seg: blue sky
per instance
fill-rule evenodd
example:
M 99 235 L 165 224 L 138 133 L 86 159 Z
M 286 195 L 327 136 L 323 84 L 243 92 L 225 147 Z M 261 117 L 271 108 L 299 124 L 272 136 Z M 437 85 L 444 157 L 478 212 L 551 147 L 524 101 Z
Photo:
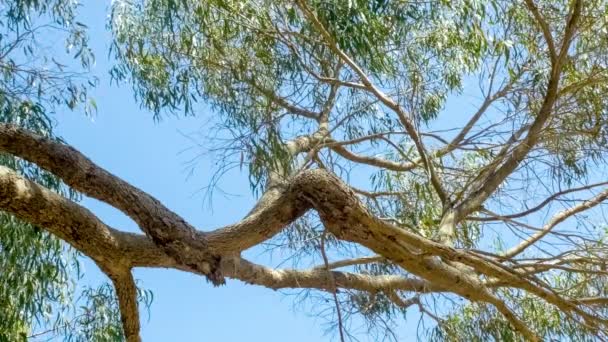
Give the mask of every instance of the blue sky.
M 107 57 L 111 38 L 105 27 L 108 11 L 109 1 L 88 1 L 81 11 L 81 21 L 89 26 L 91 43 L 98 61 L 92 71 L 101 81 L 93 93 L 99 112 L 91 118 L 82 113 L 65 111 L 57 114 L 58 134 L 101 166 L 154 196 L 199 229 L 209 230 L 237 221 L 247 213 L 256 201 L 250 193 L 247 175 L 236 170 L 225 176 L 221 186 L 226 193 L 239 195 L 227 197 L 216 191 L 211 207 L 205 203 L 202 188 L 206 186 L 216 169 L 209 158 L 199 158 L 191 176 L 188 162 L 199 152 L 188 135 L 211 129 L 203 125 L 214 112 L 202 105 L 198 117 L 180 118 L 165 115 L 159 123 L 154 121 L 151 113 L 139 108 L 128 85 L 111 86 L 108 71 L 111 65 Z M 214 288 L 201 277 L 181 272 L 155 269 L 136 269 L 135 274 L 146 289 L 153 290 L 154 299 L 149 318 L 147 312 L 142 312 L 143 341 L 322 341 L 331 339 L 331 335 L 324 335 L 324 319 L 315 317 L 310 305 L 295 307 L 293 297 L 283 293 L 230 280 L 226 286 Z M 82 204 L 89 208 L 108 224 L 122 230 L 140 232 L 135 223 L 118 211 L 100 202 L 85 198 Z M 450 110 L 441 124 L 453 126 L 465 118 L 479 101 L 479 93 L 473 92 L 455 101 L 450 98 Z M 417 309 L 413 308 L 408 313 L 409 320 L 397 330 L 401 341 L 414 340 L 418 321 Z M 251 260 L 269 265 L 279 265 L 283 259 L 262 256 L 262 250 L 258 247 L 243 254 Z M 93 263 L 85 260 L 85 282 L 94 285 L 106 280 Z M 361 172 L 349 180 L 356 184 L 365 182 Z M 373 340 L 362 332 L 356 335 L 362 342 Z M 492 234 L 486 233 L 485 244 L 493 243 Z M 507 232 L 503 239 L 512 242 L 516 242 Z M 502 226 L 493 234 L 505 234 Z
M 249 211 L 255 201 L 249 190 L 247 175 L 236 171 L 225 177 L 230 181 L 222 183 L 222 189 L 237 196 L 225 197 L 218 193 L 213 197 L 212 208 L 204 203 L 201 188 L 207 185 L 214 170 L 209 159 L 199 159 L 194 174 L 188 177 L 187 163 L 198 151 L 190 149 L 194 143 L 185 136 L 204 128 L 205 118 L 214 113 L 202 107 L 198 118 L 165 117 L 161 122 L 155 123 L 150 113 L 139 108 L 128 85 L 111 86 L 108 71 L 112 63 L 106 58 L 111 38 L 105 27 L 109 2 L 89 1 L 82 10 L 80 19 L 90 27 L 91 45 L 97 58 L 93 72 L 101 81 L 93 93 L 99 112 L 91 118 L 81 113 L 65 111 L 57 114 L 58 134 L 98 164 L 156 197 L 199 229 L 208 230 L 237 221 Z M 144 311 L 142 319 L 143 341 L 328 341 L 332 336 L 324 334 L 324 321 L 309 314 L 306 307 L 295 309 L 293 298 L 265 288 L 247 285 L 231 279 L 226 286 L 214 288 L 201 277 L 177 271 L 153 269 L 136 269 L 135 274 L 145 288 L 154 291 L 154 300 L 149 318 Z M 82 204 L 89 208 L 108 224 L 122 230 L 139 231 L 135 223 L 118 211 L 98 201 L 85 198 Z M 105 280 L 105 276 L 99 272 L 94 264 L 85 260 L 85 283 L 97 284 Z M 261 250 L 246 251 L 245 256 L 259 262 L 269 260 L 261 255 Z M 414 318 L 413 327 L 404 327 L 400 335 L 405 339 L 418 320 Z M 275 265 L 282 261 L 277 259 L 269 263 Z M 360 334 L 362 342 L 369 339 Z

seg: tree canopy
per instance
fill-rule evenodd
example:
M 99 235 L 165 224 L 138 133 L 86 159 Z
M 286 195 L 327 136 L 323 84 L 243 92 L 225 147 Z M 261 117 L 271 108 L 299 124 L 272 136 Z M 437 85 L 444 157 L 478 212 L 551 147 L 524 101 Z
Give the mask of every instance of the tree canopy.
M 259 200 L 247 216 L 224 228 L 194 227 L 155 198 L 107 171 L 53 134 L 55 112 L 68 109 L 87 113 L 97 108 L 87 91 L 96 84 L 88 72 L 93 61 L 85 25 L 77 21 L 78 2 L 15 0 L 1 2 L 0 81 L 0 317 L 0 340 L 28 339 L 34 326 L 81 327 L 65 339 L 139 341 L 139 307 L 149 304 L 149 294 L 137 288 L 132 268 L 170 268 L 201 275 L 218 287 L 231 278 L 272 289 L 301 289 L 327 298 L 339 340 L 349 339 L 347 319 L 360 316 L 377 339 L 398 339 L 391 329 L 412 310 L 434 324 L 419 337 L 440 341 L 567 340 L 608 340 L 607 225 L 603 210 L 608 198 L 608 169 L 605 165 L 608 148 L 608 2 L 600 0 L 519 1 L 263 0 L 115 0 L 111 4 L 107 28 L 112 35 L 113 80 L 130 85 L 135 98 L 157 121 L 168 115 L 200 117 L 205 106 L 212 108 L 214 129 L 200 145 L 218 158 L 212 187 L 226 169 L 241 168 Z M 78 277 L 77 254 L 91 258 L 112 282 L 84 292 L 85 315 L 72 310 L 73 282 Z M 80 193 L 107 203 L 133 218 L 143 233 L 134 235 L 109 226 L 78 203 Z M 276 269 L 244 259 L 240 252 L 262 244 L 279 246 L 295 259 L 294 267 Z M 42 29 L 66 41 L 67 53 L 43 48 L 37 39 Z M 74 321 L 66 322 L 58 312 L 71 311 Z

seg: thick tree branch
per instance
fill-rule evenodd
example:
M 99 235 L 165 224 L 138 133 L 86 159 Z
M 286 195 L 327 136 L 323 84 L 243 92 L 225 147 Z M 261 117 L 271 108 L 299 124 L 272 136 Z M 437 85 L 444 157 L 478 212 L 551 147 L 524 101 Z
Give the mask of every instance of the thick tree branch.
M 108 172 L 95 164 L 72 147 L 33 134 L 23 129 L 0 123 L 0 151 L 8 152 L 34 163 L 58 176 L 71 187 L 85 194 L 111 204 L 127 214 L 162 248 L 170 255 L 179 259 L 179 263 L 188 265 L 210 275 L 213 282 L 221 282 L 221 274 L 216 274 L 219 254 L 229 254 L 243 250 L 258 244 L 270 238 L 304 212 L 308 208 L 298 208 L 293 194 L 282 196 L 283 188 L 272 191 L 259 206 L 266 210 L 261 211 L 257 210 L 239 223 L 208 233 L 197 231 L 179 216 L 165 207 L 156 199 Z
M 26 179 L 4 166 L 0 166 L 0 208 L 30 223 L 39 225 L 93 259 L 112 280 L 117 293 L 125 337 L 130 342 L 140 341 L 139 332 L 139 316 L 137 306 L 136 289 L 130 271 L 127 267 L 133 254 L 123 252 L 126 246 L 120 237 L 120 233 L 104 224 L 91 212 L 75 203 Z M 138 258 L 149 259 L 152 252 L 155 257 L 164 254 L 159 251 L 149 250 L 143 253 L 138 253 Z
M 323 269 L 315 268 L 307 270 L 274 269 L 252 263 L 242 258 L 232 259 L 228 258 L 222 262 L 222 268 L 226 277 L 240 280 L 248 283 L 266 287 L 273 289 L 300 288 L 318 289 L 326 291 L 332 291 L 332 286 L 330 282 L 330 274 L 334 278 L 337 288 L 349 289 L 373 293 L 395 290 L 420 293 L 435 292 L 443 292 L 443 290 L 425 281 L 419 279 L 393 275 L 383 275 L 373 276 L 348 272 L 333 271 L 329 272 Z
M 0 166 L 0 209 L 8 212 L 26 221 L 40 226 L 68 243 L 86 255 L 90 257 L 108 273 L 125 273 L 111 270 L 115 268 L 126 269 L 133 267 L 162 267 L 173 268 L 204 275 L 200 270 L 192 268 L 188 265 L 178 263 L 167 255 L 149 239 L 142 235 L 122 232 L 107 226 L 86 209 L 20 176 L 8 168 Z M 328 273 L 322 269 L 299 270 L 278 270 L 254 264 L 244 259 L 227 257 L 221 263 L 222 271 L 227 277 L 274 289 L 289 288 L 310 288 L 328 290 Z M 353 273 L 332 271 L 338 287 L 371 292 L 376 292 L 391 289 L 420 292 L 439 291 L 437 287 L 422 280 L 391 275 L 381 276 L 371 276 Z
M 58 201 L 48 201 L 44 199 L 50 196 L 48 194 L 52 194 L 56 197 L 61 198 L 61 197 L 48 191 L 47 192 L 46 196 L 41 199 L 36 196 L 25 195 L 26 198 L 32 198 L 36 199 L 31 203 L 18 200 L 23 197 L 23 195 L 19 196 L 19 193 L 15 192 L 19 189 L 24 187 L 22 186 L 14 185 L 20 183 L 15 181 L 11 182 L 11 178 L 14 178 L 10 171 L 4 173 L 13 177 L 4 177 L 1 179 L 9 179 L 3 183 L 1 190 L 7 195 L 2 198 L 9 199 L 2 202 L 3 209 L 8 209 L 12 212 L 17 214 L 21 210 L 31 214 L 28 216 L 24 216 L 23 218 L 34 222 L 43 226 L 56 226 L 58 222 L 62 222 L 67 219 L 69 223 L 73 223 L 72 215 L 67 215 L 66 213 L 73 208 L 67 207 L 62 211 L 57 213 L 57 215 L 62 215 L 62 220 L 58 217 L 46 215 L 40 215 L 40 213 L 45 213 L 50 210 L 43 206 L 48 202 L 54 203 Z M 331 186 L 338 186 L 343 189 L 346 187 L 340 183 L 334 183 L 338 180 L 323 174 L 319 174 L 319 172 L 308 172 L 301 175 L 301 182 L 294 182 L 295 184 L 291 189 L 296 193 L 302 193 L 303 186 L 326 186 L 329 184 L 323 184 L 317 181 L 319 180 L 324 180 L 332 182 Z M 435 272 L 429 272 L 434 269 L 439 271 L 442 269 L 449 271 L 449 269 L 444 268 L 448 266 L 441 266 L 439 262 L 435 265 L 431 262 L 426 262 L 427 266 L 423 266 L 426 271 L 421 272 L 417 269 L 423 268 L 419 263 L 418 258 L 414 256 L 411 252 L 404 250 L 408 253 L 404 256 L 412 255 L 407 259 L 412 260 L 406 262 L 401 259 L 403 256 L 399 254 L 396 248 L 391 254 L 393 259 L 397 258 L 401 263 L 410 266 L 406 268 L 412 268 L 419 273 L 428 277 L 431 274 Z M 441 278 L 441 282 L 434 284 L 434 286 L 444 287 L 440 284 L 442 283 L 448 285 L 445 289 L 454 288 L 454 283 L 462 282 L 459 275 L 449 276 L 445 277 L 436 275 L 430 277 L 434 283 Z M 78 236 L 75 237 L 68 234 L 62 233 L 62 230 L 55 230 L 61 234 L 60 237 L 65 239 L 70 242 L 73 240 L 78 241 L 86 241 L 82 239 L 87 235 L 85 235 L 79 238 Z M 458 286 L 466 289 L 463 291 L 457 290 L 459 292 L 467 297 L 473 299 L 478 296 L 479 288 L 477 292 L 466 290 L 467 286 Z M 103 251 L 97 251 L 98 255 L 103 264 L 104 256 L 107 258 L 108 253 Z M 35 192 L 39 192 L 41 189 L 30 182 L 29 186 L 35 190 L 29 190 L 28 193 Z M 88 243 L 79 246 L 84 252 L 88 252 L 91 247 Z M 372 245 L 378 249 L 378 245 L 382 245 L 382 249 L 386 250 L 388 246 L 381 242 L 377 242 Z M 89 223 L 94 217 L 91 213 L 91 218 L 88 218 L 86 224 L 80 224 L 80 226 L 87 228 Z M 32 207 L 36 209 L 34 212 L 25 210 L 33 205 L 30 204 L 35 204 L 38 203 L 37 206 Z M 182 267 L 187 268 L 192 268 L 189 264 L 178 264 Z M 101 229 L 96 229 L 91 232 L 91 234 L 98 234 Z M 64 200 L 63 204 L 66 205 L 71 202 Z M 322 193 L 329 190 L 327 188 L 319 194 L 323 195 Z M 366 235 L 370 233 L 357 232 Z M 337 228 L 330 224 L 329 227 Z M 336 209 L 327 208 L 332 211 Z M 307 182 L 312 180 L 312 184 Z M 95 250 L 91 254 L 95 255 Z M 354 194 L 351 195 L 356 199 Z M 107 238 L 112 241 L 114 239 Z M 176 258 L 176 260 L 180 260 L 180 258 Z M 340 234 L 340 231 L 336 232 Z M 393 241 L 392 245 L 395 245 Z M 403 247 L 399 248 L 403 250 Z M 453 273 L 456 271 L 450 271 Z M 357 202 L 352 203 L 356 204 Z M 351 198 L 350 202 L 352 202 Z M 302 183 L 304 184 L 297 184 Z
M 574 304 L 563 299 L 556 294 L 524 278 L 518 273 L 489 259 L 454 249 L 427 239 L 389 224 L 373 216 L 361 203 L 349 187 L 333 175 L 322 170 L 305 170 L 291 178 L 283 190 L 277 193 L 277 197 L 271 201 L 271 205 L 260 207 L 255 213 L 230 229 L 222 229 L 208 235 L 216 234 L 214 242 L 203 247 L 213 249 L 230 248 L 232 244 L 220 245 L 221 235 L 228 230 L 238 239 L 238 232 L 264 232 L 256 239 L 263 241 L 282 229 L 287 224 L 295 219 L 293 208 L 299 213 L 303 213 L 310 208 L 314 208 L 318 213 L 326 228 L 338 238 L 360 244 L 402 267 L 407 271 L 428 281 L 433 287 L 452 292 L 474 301 L 482 301 L 493 305 L 505 315 L 517 329 L 530 338 L 535 337 L 518 319 L 478 278 L 450 265 L 442 260 L 466 264 L 477 272 L 490 277 L 503 279 L 511 286 L 522 289 L 544 298 L 564 311 L 582 317 L 591 324 L 598 321 Z M 38 139 L 39 145 L 33 145 L 25 132 L 8 128 L 9 132 L 28 143 L 28 152 L 15 146 L 14 142 L 6 138 L 7 134 L 0 129 L 0 147 L 6 150 L 8 145 L 13 152 L 36 157 L 41 162 L 56 168 L 52 161 L 65 161 L 61 153 L 68 153 L 69 157 L 78 153 L 71 149 L 63 150 L 66 146 Z M 193 270 L 206 275 L 208 271 L 187 262 L 189 258 L 179 255 L 170 255 L 181 269 Z M 58 163 L 64 166 L 66 170 L 57 170 L 62 174 L 80 174 L 71 169 L 83 165 L 76 163 L 72 164 Z M 208 253 L 208 250 L 196 251 L 186 249 L 175 252 L 190 255 L 198 253 Z M 10 208 L 9 201 L 3 201 L 5 207 Z M 126 234 L 127 239 L 135 239 L 132 235 Z M 218 263 L 217 273 L 222 271 Z M 87 158 L 88 166 L 93 165 Z M 189 246 L 187 242 L 177 241 Z M 36 222 L 41 224 L 53 222 Z M 54 150 L 48 146 L 60 149 Z M 164 253 L 170 253 L 163 248 Z M 284 211 L 280 208 L 291 210 Z
M 180 261 L 202 270 L 209 274 L 209 279 L 215 283 L 222 283 L 221 275 L 214 274 L 219 260 L 208 253 L 207 242 L 202 233 L 198 232 L 179 216 L 164 206 L 156 199 L 144 192 L 96 165 L 82 154 L 73 148 L 50 139 L 38 136 L 20 128 L 0 123 L 0 150 L 23 158 L 53 173 L 62 179 L 70 187 L 87 195 L 107 203 L 122 211 L 134 220 L 145 233 L 149 236 L 172 257 L 181 258 Z
M 67 242 L 75 248 L 100 263 L 117 257 L 120 251 L 120 246 L 112 234 L 113 230 L 107 226 L 88 210 L 37 184 L 26 179 L 7 167 L 0 166 L 0 209 L 14 215 L 18 218 L 30 223 L 44 228 L 54 235 Z
M 138 302 L 137 301 L 137 288 L 130 269 L 120 269 L 114 268 L 105 270 L 102 266 L 102 269 L 109 277 L 111 279 L 115 289 L 121 315 L 121 319 L 124 333 L 127 342 L 140 342 L 141 339 L 139 334 L 140 328 Z

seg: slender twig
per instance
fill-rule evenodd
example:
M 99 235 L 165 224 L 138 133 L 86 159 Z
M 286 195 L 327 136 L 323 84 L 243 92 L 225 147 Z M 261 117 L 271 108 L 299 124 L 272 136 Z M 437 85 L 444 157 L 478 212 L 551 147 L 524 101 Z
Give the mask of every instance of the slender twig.
M 328 275 L 332 288 L 332 293 L 336 309 L 337 316 L 338 320 L 338 326 L 340 338 L 340 342 L 345 342 L 344 332 L 344 328 L 341 310 L 337 294 L 337 289 L 333 275 L 330 271 L 330 268 L 328 258 L 326 254 L 325 247 L 325 241 L 327 232 L 326 231 L 321 235 L 320 245 L 320 249 L 325 266 L 326 270 L 328 271 Z

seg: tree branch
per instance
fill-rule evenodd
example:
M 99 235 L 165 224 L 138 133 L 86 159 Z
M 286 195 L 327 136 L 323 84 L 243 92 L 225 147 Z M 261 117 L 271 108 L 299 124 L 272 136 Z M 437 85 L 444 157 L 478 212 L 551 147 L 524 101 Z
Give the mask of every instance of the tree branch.
M 348 272 L 332 271 L 328 272 L 324 269 L 316 268 L 307 270 L 275 269 L 253 263 L 241 258 L 232 259 L 226 258 L 222 263 L 222 268 L 226 277 L 240 280 L 249 283 L 273 289 L 300 288 L 318 289 L 325 291 L 332 291 L 332 285 L 330 281 L 330 274 L 335 281 L 335 285 L 339 288 L 357 290 L 372 293 L 393 290 L 422 293 L 433 292 L 442 292 L 445 291 L 421 279 L 392 275 L 381 275 L 373 276 Z
M 137 298 L 137 288 L 130 269 L 114 269 L 110 270 L 105 270 L 106 273 L 112 281 L 115 289 L 121 315 L 122 324 L 125 337 L 128 342 L 140 342 L 141 340 L 139 333 L 140 329 L 139 314 Z
M 552 217 L 550 221 L 539 231 L 525 240 L 521 242 L 504 253 L 504 258 L 512 258 L 519 254 L 545 236 L 557 225 L 569 218 L 579 213 L 589 209 L 601 203 L 608 198 L 608 188 L 598 195 L 575 206 L 561 212 Z
M 112 267 L 126 268 L 137 267 L 169 267 L 204 275 L 201 271 L 188 265 L 178 263 L 167 255 L 149 239 L 142 235 L 118 231 L 106 225 L 98 219 L 90 211 L 24 178 L 7 168 L 0 165 L 0 208 L 26 221 L 40 226 L 68 243 L 92 259 L 109 273 L 125 273 L 112 271 Z M 319 269 L 301 270 L 277 270 L 254 264 L 244 259 L 228 257 L 222 260 L 221 268 L 225 276 L 246 282 L 274 289 L 289 288 L 311 288 L 329 290 L 328 272 Z M 421 292 L 440 290 L 436 287 L 422 280 L 391 275 L 381 276 L 371 276 L 353 273 L 332 271 L 333 276 L 338 287 L 370 292 L 377 292 L 386 289 Z
M 110 258 L 119 260 L 120 246 L 113 236 L 114 230 L 103 223 L 90 211 L 35 183 L 26 179 L 7 167 L 0 166 L 0 209 L 14 215 L 18 218 L 30 223 L 44 228 L 54 235 L 67 242 L 75 248 L 98 262 L 102 263 Z
M 292 114 L 315 120 L 319 120 L 320 116 L 320 113 L 314 112 L 304 108 L 299 107 L 291 103 L 284 98 L 278 95 L 271 90 L 262 87 L 257 84 L 254 80 L 250 79 L 246 79 L 246 82 L 259 92 L 265 96 L 277 105 L 283 108 Z
M 575 192 L 587 190 L 599 186 L 608 185 L 608 182 L 601 182 L 574 188 L 572 188 L 557 192 L 549 196 L 544 200 L 538 204 L 531 208 L 524 211 L 512 214 L 502 215 L 494 215 L 494 217 L 476 217 L 466 218 L 475 221 L 490 221 L 497 220 L 514 219 L 529 215 L 541 209 L 551 202 L 557 198 L 570 193 Z
M 501 301 L 491 293 L 481 280 L 449 264 L 454 262 L 463 264 L 488 277 L 503 279 L 509 285 L 537 295 L 567 312 L 581 317 L 591 324 L 595 324 L 597 319 L 551 291 L 530 281 L 517 272 L 489 259 L 440 244 L 394 226 L 375 217 L 367 210 L 348 186 L 335 176 L 323 170 L 303 170 L 292 177 L 270 206 L 263 206 L 239 224 L 215 231 L 215 243 L 203 248 L 220 249 L 221 235 L 228 230 L 231 234 L 246 233 L 251 229 L 256 232 L 273 233 L 280 231 L 285 225 L 295 219 L 293 208 L 300 214 L 312 207 L 316 210 L 326 228 L 339 239 L 358 243 L 385 257 L 410 273 L 426 280 L 435 288 L 449 291 L 471 300 L 485 302 L 496 306 L 518 329 L 522 328 L 516 317 L 509 312 Z M 72 148 L 42 139 L 35 140 L 39 145 L 32 144 L 28 135 L 17 129 L 16 136 L 27 143 L 28 150 L 16 147 L 0 128 L 0 147 L 6 150 L 6 146 L 17 152 L 35 156 L 46 165 L 56 166 L 51 161 L 65 161 L 62 151 L 68 153 L 68 159 L 77 153 Z M 133 258 L 129 266 L 141 266 L 161 258 L 158 253 L 140 251 L 145 246 L 141 240 L 126 254 Z M 171 256 L 175 267 L 208 275 L 208 271 L 188 262 L 188 258 L 179 254 Z M 8 194 L 0 204 L 4 208 L 11 209 L 19 200 L 13 187 L 0 188 Z M 72 168 L 83 165 L 59 163 L 67 169 L 57 171 L 65 175 L 80 174 Z M 120 247 L 127 241 L 136 241 L 136 235 L 121 233 L 112 236 L 121 236 Z M 33 212 L 29 217 L 23 217 L 42 225 L 53 225 L 53 221 L 35 221 L 40 219 Z M 206 250 L 193 250 L 183 249 L 174 252 L 190 255 L 210 252 Z M 135 249 L 145 255 L 145 260 L 135 259 Z M 252 237 L 262 241 L 270 236 L 256 236 L 250 234 L 248 238 Z M 520 331 L 527 336 L 532 336 L 529 330 Z M 59 155 L 52 155 L 54 148 L 59 149 Z M 62 234 L 66 239 L 75 239 L 71 235 Z M 215 272 L 221 273 L 220 261 Z M 227 243 L 225 247 L 230 248 L 234 244 Z M 159 246 L 165 253 L 170 254 L 167 250 Z M 62 222 L 61 218 L 51 217 Z M 188 246 L 187 242 L 177 241 Z M 99 251 L 103 261 L 103 253 Z
M 447 206 L 449 199 L 440 181 L 435 172 L 422 141 L 417 130 L 400 105 L 391 99 L 373 84 L 361 67 L 343 51 L 339 47 L 332 35 L 326 29 L 317 17 L 303 0 L 296 0 L 297 4 L 311 24 L 318 30 L 327 42 L 331 50 L 358 75 L 366 89 L 373 94 L 386 106 L 395 112 L 406 131 L 412 139 L 420 156 L 422 163 L 425 167 L 433 187 L 444 205 Z
M 342 260 L 338 261 L 329 263 L 326 265 L 320 265 L 315 267 L 315 269 L 321 269 L 326 268 L 333 269 L 351 266 L 371 263 L 385 261 L 386 259 L 381 256 L 370 256 L 368 257 L 364 257 Z
M 385 159 L 375 157 L 363 156 L 352 152 L 347 149 L 341 145 L 337 144 L 331 144 L 329 148 L 344 158 L 351 161 L 387 169 L 390 170 L 400 172 L 409 171 L 415 168 L 418 164 L 410 163 L 400 163 Z
M 218 284 L 222 282 L 221 275 L 214 273 L 218 262 L 217 257 L 209 255 L 205 237 L 180 217 L 151 196 L 98 166 L 72 147 L 31 133 L 15 126 L 0 124 L 0 151 L 4 151 L 30 161 L 60 177 L 70 187 L 87 195 L 107 203 L 122 211 L 134 220 L 145 233 L 157 244 L 173 257 L 180 258 L 182 262 L 205 271 L 212 282 Z
M 540 11 L 536 5 L 533 0 L 525 0 L 527 6 L 536 21 L 540 27 L 543 35 L 548 47 L 549 51 L 549 55 L 552 62 L 555 63 L 558 56 L 555 47 L 555 45 L 551 31 L 547 23 L 544 19 Z
M 489 174 L 483 181 L 477 190 L 472 193 L 457 209 L 459 220 L 465 217 L 480 206 L 517 167 L 539 140 L 541 135 L 541 131 L 550 117 L 555 103 L 558 97 L 558 92 L 562 69 L 568 49 L 572 41 L 572 38 L 576 30 L 581 8 L 581 0 L 577 0 L 573 3 L 571 14 L 568 20 L 560 53 L 557 59 L 552 62 L 551 72 L 544 99 L 540 109 L 525 138 L 514 148 L 506 161 L 497 169 Z

